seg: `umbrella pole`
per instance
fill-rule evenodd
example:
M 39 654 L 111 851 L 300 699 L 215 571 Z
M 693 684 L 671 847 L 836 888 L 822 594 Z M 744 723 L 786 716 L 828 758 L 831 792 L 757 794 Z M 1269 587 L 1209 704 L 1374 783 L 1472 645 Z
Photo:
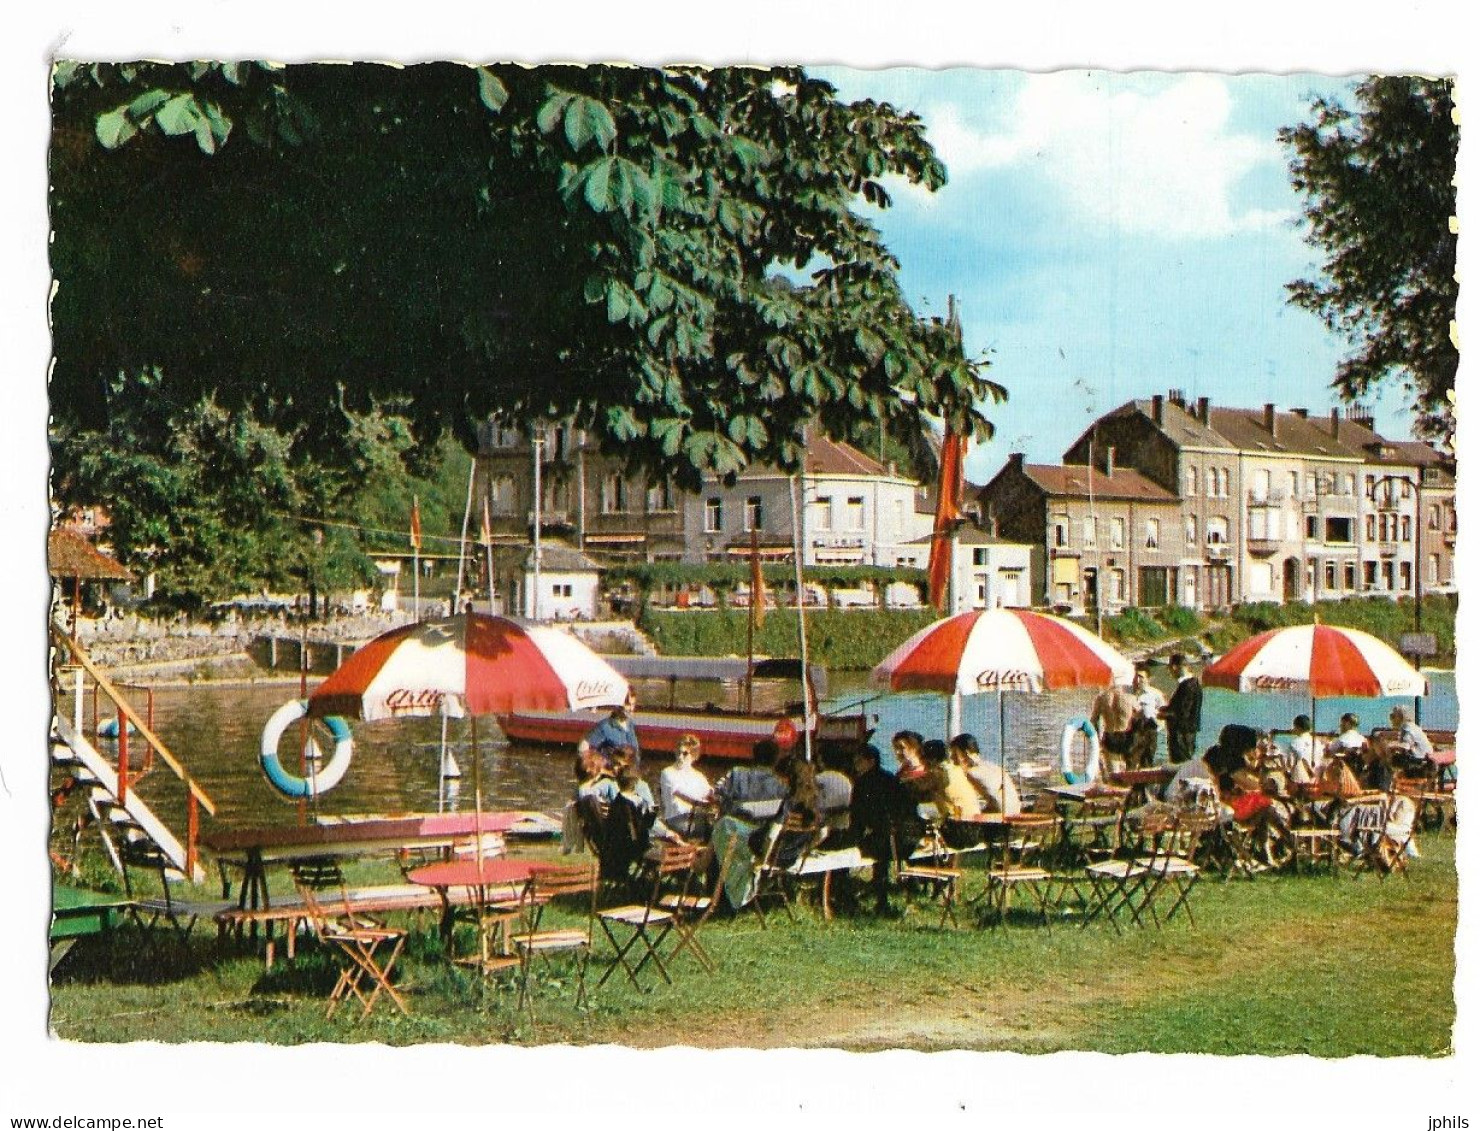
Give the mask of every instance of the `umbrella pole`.
M 474 822 L 474 834 L 475 858 L 481 865 L 482 851 L 481 806 L 482 802 L 481 787 L 481 760 L 478 747 L 476 715 L 470 714 L 470 722 L 472 755 L 474 763 L 474 801 L 475 805 Z
M 999 685 L 998 695 L 999 717 L 999 781 L 1000 799 L 999 803 L 1005 816 L 1006 776 L 1005 713 L 1005 699 L 1003 691 Z
M 953 738 L 962 731 L 962 697 L 958 686 L 952 692 L 949 700 L 947 724 L 947 741 Z

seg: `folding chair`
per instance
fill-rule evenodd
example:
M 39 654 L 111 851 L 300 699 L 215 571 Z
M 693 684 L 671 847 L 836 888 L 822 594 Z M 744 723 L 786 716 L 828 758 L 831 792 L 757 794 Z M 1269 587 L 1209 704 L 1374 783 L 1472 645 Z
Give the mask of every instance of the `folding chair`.
M 1347 800 L 1337 819 L 1340 830 L 1340 846 L 1348 855 L 1352 873 L 1357 876 L 1368 870 L 1384 877 L 1392 867 L 1395 856 L 1400 859 L 1402 854 L 1394 854 L 1387 838 L 1389 803 L 1390 794 L 1384 792 L 1370 791 Z
M 1004 925 L 1016 893 L 1024 888 L 1036 903 L 1044 925 L 1051 923 L 1048 909 L 1054 877 L 1042 863 L 1046 848 L 1058 827 L 1058 818 L 1051 814 L 1024 814 L 1004 827 L 1006 833 L 999 858 L 990 862 L 987 869 L 986 910 L 993 926 Z
M 1123 912 L 1128 913 L 1136 926 L 1145 926 L 1141 917 L 1148 897 L 1155 898 L 1154 886 L 1157 882 L 1156 862 L 1176 825 L 1176 815 L 1169 809 L 1155 809 L 1145 815 L 1138 830 L 1144 847 L 1149 846 L 1149 854 L 1099 861 L 1086 866 L 1085 873 L 1091 888 L 1091 897 L 1081 923 L 1082 928 L 1101 918 L 1107 919 L 1117 934 L 1122 933 L 1118 917 Z
M 673 983 L 658 950 L 674 927 L 675 913 L 660 905 L 664 883 L 676 875 L 691 876 L 696 858 L 708 859 L 708 850 L 696 845 L 660 839 L 658 858 L 647 863 L 652 882 L 646 903 L 625 905 L 597 912 L 597 921 L 616 952 L 614 959 L 597 983 L 598 990 L 619 966 L 624 969 L 635 988 L 642 989 L 637 974 L 651 960 L 666 983 Z M 627 955 L 641 944 L 642 951 L 635 967 L 629 962 Z M 627 937 L 618 939 L 618 933 L 624 931 Z
M 792 812 L 782 821 L 771 822 L 763 852 L 756 862 L 754 887 L 751 904 L 764 930 L 767 925 L 763 903 L 772 896 L 778 896 L 789 920 L 796 921 L 793 903 L 793 886 L 819 834 L 819 826 Z M 800 854 L 794 860 L 785 860 L 785 855 L 801 845 Z
M 341 961 L 340 974 L 330 995 L 326 1017 L 331 1018 L 341 1003 L 352 995 L 363 1005 L 360 1020 L 368 1017 L 383 991 L 405 1015 L 410 1015 L 406 1003 L 391 982 L 390 976 L 405 944 L 405 932 L 396 929 L 360 925 L 345 903 L 343 916 L 329 914 L 314 888 L 304 885 L 298 888 L 312 933 L 328 949 L 338 951 Z
M 535 1018 L 529 980 L 536 955 L 547 965 L 552 954 L 567 953 L 575 956 L 577 981 L 577 1009 L 587 1006 L 586 974 L 592 950 L 597 903 L 602 882 L 598 866 L 578 865 L 544 870 L 536 875 L 527 888 L 529 913 L 526 927 L 512 934 L 510 941 L 520 961 L 520 990 L 517 1008 L 527 1008 L 532 1025 Z M 544 906 L 553 900 L 566 895 L 584 896 L 586 903 L 584 928 L 540 929 Z
M 1307 823 L 1295 824 L 1290 830 L 1293 846 L 1292 870 L 1298 873 L 1303 863 L 1309 873 L 1313 873 L 1320 866 L 1326 866 L 1333 878 L 1339 875 L 1340 853 L 1340 829 L 1338 823 L 1340 807 L 1332 804 L 1329 817 L 1318 819 L 1313 813 Z
M 1189 810 L 1176 815 L 1170 826 L 1160 830 L 1152 843 L 1152 854 L 1137 861 L 1146 868 L 1145 882 L 1138 899 L 1138 909 L 1150 912 L 1153 924 L 1158 928 L 1173 919 L 1179 910 L 1183 911 L 1191 926 L 1196 927 L 1189 896 L 1201 878 L 1201 869 L 1195 862 L 1200 841 L 1219 826 L 1218 815 L 1202 810 Z M 1163 914 L 1158 910 L 1157 901 L 1163 889 L 1172 888 L 1174 895 L 1170 908 Z
M 943 929 L 948 918 L 953 926 L 960 926 L 954 911 L 963 870 L 953 862 L 955 853 L 945 845 L 938 826 L 932 823 L 928 826 L 919 850 L 907 858 L 900 854 L 895 829 L 890 830 L 891 846 L 896 862 L 896 878 L 905 894 L 907 906 L 913 902 L 914 893 L 922 889 L 940 901 L 943 910 L 937 928 Z
M 713 958 L 699 941 L 698 934 L 719 904 L 726 873 L 738 841 L 732 838 L 720 862 L 713 886 L 706 889 L 707 871 L 713 858 L 713 850 L 705 847 L 693 857 L 690 870 L 684 877 L 680 891 L 659 896 L 659 907 L 673 915 L 673 932 L 678 939 L 667 959 L 670 964 L 686 950 L 690 950 L 705 972 L 712 974 L 716 968 Z
M 227 901 L 177 900 L 172 889 L 174 881 L 183 879 L 161 847 L 141 831 L 133 837 L 125 836 L 116 849 L 126 895 L 131 901 L 128 910 L 129 919 L 143 932 L 145 943 L 143 951 L 145 956 L 164 955 L 158 941 L 167 933 L 181 955 L 188 949 L 190 937 L 197 922 L 212 919 L 219 913 L 236 905 Z M 135 869 L 147 870 L 157 877 L 161 893 L 159 898 L 137 898 L 133 876 Z M 225 929 L 222 924 L 218 929 L 218 943 Z

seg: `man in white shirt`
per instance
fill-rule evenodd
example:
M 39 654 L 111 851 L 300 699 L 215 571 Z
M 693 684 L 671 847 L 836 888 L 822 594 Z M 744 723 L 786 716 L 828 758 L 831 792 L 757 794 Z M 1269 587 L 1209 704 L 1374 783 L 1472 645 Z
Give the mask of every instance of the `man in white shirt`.
M 700 742 L 696 735 L 686 734 L 680 738 L 675 754 L 675 761 L 661 772 L 659 778 L 662 824 L 683 839 L 705 840 L 710 830 L 709 816 L 703 809 L 711 800 L 712 790 L 707 778 L 695 767 L 700 755 Z
M 1312 721 L 1308 715 L 1301 714 L 1295 717 L 1292 724 L 1293 734 L 1286 752 L 1282 759 L 1289 781 L 1296 783 L 1306 783 L 1314 781 L 1319 777 L 1325 761 L 1323 744 L 1312 734 Z

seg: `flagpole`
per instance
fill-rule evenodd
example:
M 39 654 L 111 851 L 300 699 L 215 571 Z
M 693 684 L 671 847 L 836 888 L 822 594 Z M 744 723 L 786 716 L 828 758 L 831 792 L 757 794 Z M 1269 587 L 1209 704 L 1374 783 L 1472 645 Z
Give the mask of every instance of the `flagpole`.
M 758 620 L 763 614 L 764 591 L 760 566 L 757 529 L 752 522 L 751 537 L 751 554 L 750 603 L 747 627 L 747 667 L 745 707 L 747 713 L 753 712 L 753 688 L 755 648 L 755 636 Z
M 451 603 L 450 615 L 456 615 L 459 611 L 459 601 L 463 589 L 466 545 L 475 481 L 478 465 L 478 457 L 475 456 L 470 467 L 465 510 L 460 532 L 457 584 Z
M 494 592 L 495 588 L 494 565 L 492 554 L 492 533 L 487 498 L 483 502 L 483 509 L 481 534 L 484 547 L 488 578 L 489 615 L 494 615 Z
M 413 614 L 416 621 L 420 622 L 419 595 L 419 553 L 421 546 L 421 532 L 418 497 L 414 494 L 413 501 L 411 528 L 411 538 L 413 554 Z

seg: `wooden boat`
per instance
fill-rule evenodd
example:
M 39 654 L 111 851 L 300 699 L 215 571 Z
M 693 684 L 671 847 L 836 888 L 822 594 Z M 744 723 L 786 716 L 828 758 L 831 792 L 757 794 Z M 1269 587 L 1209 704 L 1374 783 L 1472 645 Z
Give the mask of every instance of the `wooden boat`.
M 606 659 L 638 689 L 638 708 L 633 718 L 643 755 L 672 755 L 682 734 L 694 733 L 700 740 L 704 757 L 738 760 L 750 759 L 754 745 L 763 738 L 776 738 L 783 747 L 801 744 L 805 716 L 804 701 L 782 702 L 776 695 L 777 685 L 796 684 L 815 704 L 826 692 L 826 674 L 817 664 L 805 673 L 796 659 L 762 659 L 619 656 Z M 606 711 L 518 712 L 497 717 L 501 727 L 512 741 L 574 747 L 608 712 Z M 850 751 L 867 742 L 871 728 L 864 713 L 823 715 L 814 708 L 814 756 L 830 750 Z M 775 710 L 756 704 L 758 700 L 776 700 Z M 708 697 L 699 702 L 691 701 L 707 691 Z

